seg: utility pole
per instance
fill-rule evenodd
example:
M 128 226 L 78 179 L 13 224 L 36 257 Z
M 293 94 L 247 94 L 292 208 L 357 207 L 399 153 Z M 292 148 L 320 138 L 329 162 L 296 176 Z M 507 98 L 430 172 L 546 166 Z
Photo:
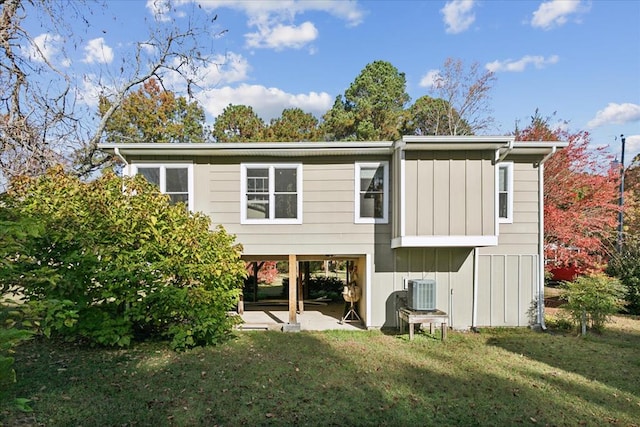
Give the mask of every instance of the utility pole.
M 625 166 L 625 142 L 626 138 L 622 135 L 620 135 L 622 144 L 621 162 L 620 175 L 619 204 L 618 223 L 618 230 L 617 249 L 619 254 L 622 250 L 623 244 L 623 218 L 624 196 L 624 188 Z

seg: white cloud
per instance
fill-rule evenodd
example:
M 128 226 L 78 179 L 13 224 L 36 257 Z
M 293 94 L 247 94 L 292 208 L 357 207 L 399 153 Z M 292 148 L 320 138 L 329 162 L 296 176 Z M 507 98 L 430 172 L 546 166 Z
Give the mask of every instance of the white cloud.
M 640 105 L 631 103 L 625 103 L 621 104 L 613 103 L 609 103 L 604 109 L 597 112 L 595 117 L 586 124 L 590 127 L 593 128 L 605 125 L 614 124 L 624 124 L 636 122 L 640 122 Z
M 527 55 L 518 60 L 509 60 L 501 61 L 497 60 L 485 65 L 486 69 L 493 72 L 521 72 L 525 70 L 528 65 L 533 65 L 535 68 L 540 69 L 552 64 L 556 64 L 559 60 L 559 55 L 553 55 L 547 58 L 543 56 L 538 56 Z
M 564 25 L 568 20 L 570 15 L 582 13 L 587 11 L 588 7 L 582 5 L 580 0 L 550 0 L 552 1 L 543 2 L 537 10 L 533 13 L 533 17 L 530 24 L 534 27 L 548 30 L 554 27 Z
M 318 35 L 318 31 L 313 23 L 307 21 L 299 26 L 278 24 L 273 27 L 261 26 L 258 32 L 250 33 L 245 35 L 248 47 L 259 48 L 271 48 L 277 50 L 281 50 L 285 48 L 292 48 L 299 49 L 303 47 L 308 43 L 316 39 Z
M 184 13 L 177 10 L 178 7 L 190 2 L 190 0 L 147 0 L 146 7 L 150 12 L 153 16 L 156 21 L 163 22 L 170 22 L 173 18 L 171 15 L 172 11 L 177 17 L 183 17 L 186 15 Z
M 421 87 L 425 87 L 429 88 L 434 86 L 436 80 L 440 75 L 439 70 L 434 69 L 427 72 L 421 79 L 419 83 L 420 88 Z
M 358 26 L 363 20 L 364 16 L 364 12 L 356 1 L 307 0 L 271 0 L 253 1 L 219 0 L 215 1 L 207 0 L 193 0 L 205 9 L 212 10 L 223 8 L 229 8 L 243 12 L 251 19 L 256 19 L 263 21 L 265 17 L 276 17 L 276 22 L 281 22 L 287 18 L 292 19 L 298 14 L 315 11 L 328 13 L 338 18 L 347 21 L 348 26 Z M 183 3 L 189 0 L 182 0 Z
M 244 81 L 248 79 L 248 72 L 251 68 L 246 58 L 239 54 L 231 52 L 224 54 L 214 55 L 208 58 L 208 66 L 197 68 L 197 74 L 190 73 L 187 69 L 182 69 L 182 73 L 188 78 L 192 80 L 200 87 L 207 89 Z M 163 77 L 163 84 L 170 90 L 178 94 L 186 94 L 186 82 L 184 77 L 173 71 L 167 71 Z M 179 65 L 179 59 L 175 59 L 174 64 L 175 66 Z
M 22 49 L 23 54 L 35 62 L 43 62 L 46 60 L 52 62 L 57 55 L 61 52 L 64 39 L 59 35 L 44 33 L 35 37 L 32 44 L 28 48 Z M 64 60 L 63 65 L 67 66 L 70 62 L 68 60 Z
M 77 93 L 77 98 L 79 102 L 92 108 L 97 110 L 100 95 L 106 92 L 109 89 L 104 87 L 99 83 L 99 77 L 94 74 L 86 74 L 83 79 L 81 85 L 78 85 L 76 89 Z
M 444 16 L 444 21 L 446 25 L 446 33 L 456 34 L 467 30 L 475 20 L 475 15 L 472 10 L 474 6 L 474 0 L 454 0 L 445 4 L 441 11 Z
M 100 37 L 95 39 L 90 40 L 84 48 L 85 56 L 83 62 L 91 64 L 92 63 L 111 63 L 113 60 L 113 49 L 105 44 L 104 38 Z
M 626 136 L 625 143 L 625 151 L 630 153 L 629 160 L 625 159 L 625 164 L 628 165 L 633 158 L 640 153 L 640 135 L 632 135 Z
M 295 22 L 297 16 L 309 12 L 323 12 L 334 16 L 346 22 L 348 26 L 357 26 L 363 21 L 364 12 L 356 1 L 308 0 L 250 1 L 220 0 L 216 1 L 200 0 L 193 0 L 203 8 L 211 11 L 222 8 L 228 8 L 237 10 L 247 15 L 249 27 L 257 29 L 256 31 L 245 34 L 247 46 L 253 48 L 264 48 L 280 50 L 287 48 L 299 49 L 307 45 L 318 37 L 318 31 L 313 22 L 306 21 L 301 24 Z M 309 52 L 314 53 L 313 47 Z
M 284 109 L 297 107 L 320 118 L 332 105 L 335 98 L 325 92 L 312 92 L 305 94 L 290 94 L 276 88 L 269 88 L 259 85 L 242 84 L 237 87 L 225 87 L 206 90 L 198 94 L 198 100 L 210 117 L 214 118 L 221 114 L 229 104 L 251 106 L 256 113 L 264 120 L 268 122 L 273 118 L 279 117 Z

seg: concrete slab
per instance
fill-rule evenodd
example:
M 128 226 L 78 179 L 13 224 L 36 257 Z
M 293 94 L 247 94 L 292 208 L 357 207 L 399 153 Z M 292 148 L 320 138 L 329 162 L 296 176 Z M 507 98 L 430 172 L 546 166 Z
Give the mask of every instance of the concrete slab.
M 303 313 L 298 313 L 297 318 L 301 331 L 345 330 L 362 330 L 366 329 L 363 323 L 359 322 L 346 322 L 342 324 L 340 322 L 344 309 L 344 305 L 340 303 L 333 303 L 325 305 L 320 305 L 306 306 Z M 272 306 L 261 303 L 260 305 L 252 306 L 251 305 L 245 306 L 245 312 L 241 317 L 247 326 L 254 324 L 269 325 L 269 330 L 274 329 L 278 324 L 281 328 L 289 323 L 289 313 L 286 307 L 279 305 Z

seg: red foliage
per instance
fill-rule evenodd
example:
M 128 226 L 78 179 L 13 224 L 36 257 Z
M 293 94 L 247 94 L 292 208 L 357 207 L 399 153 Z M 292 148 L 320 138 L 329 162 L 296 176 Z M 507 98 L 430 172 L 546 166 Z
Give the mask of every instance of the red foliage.
M 269 284 L 274 282 L 278 275 L 277 262 L 273 261 L 265 261 L 263 262 L 258 262 L 257 264 L 259 267 L 258 279 L 258 283 Z M 252 262 L 247 262 L 246 267 L 247 273 L 249 277 L 254 277 L 254 266 L 256 263 Z
M 535 115 L 530 126 L 517 134 L 517 139 L 523 141 L 567 141 L 570 145 L 554 155 L 545 163 L 544 177 L 545 255 L 549 268 L 570 268 L 582 272 L 590 270 L 601 270 L 608 257 L 610 244 L 615 235 L 619 210 L 618 199 L 619 171 L 611 167 L 612 157 L 605 152 L 605 148 L 590 148 L 590 134 L 583 131 L 572 133 L 562 129 L 551 130 L 548 121 Z

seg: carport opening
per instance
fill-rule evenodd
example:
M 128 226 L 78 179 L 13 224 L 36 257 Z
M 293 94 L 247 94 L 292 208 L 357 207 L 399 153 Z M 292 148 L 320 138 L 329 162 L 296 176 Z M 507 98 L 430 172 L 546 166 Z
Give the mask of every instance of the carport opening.
M 319 311 L 337 321 L 342 320 L 352 305 L 342 296 L 349 284 L 357 283 L 360 287 L 360 301 L 353 304 L 364 325 L 363 307 L 364 291 L 364 275 L 360 272 L 364 261 L 359 257 L 334 257 L 316 258 L 297 256 L 295 263 L 295 298 L 294 305 L 298 316 L 309 310 Z M 274 322 L 287 323 L 287 319 L 275 314 L 288 310 L 291 306 L 290 293 L 290 263 L 283 257 L 276 257 L 268 259 L 245 258 L 247 274 L 243 289 L 243 296 L 237 310 L 241 314 L 247 311 L 264 311 Z

